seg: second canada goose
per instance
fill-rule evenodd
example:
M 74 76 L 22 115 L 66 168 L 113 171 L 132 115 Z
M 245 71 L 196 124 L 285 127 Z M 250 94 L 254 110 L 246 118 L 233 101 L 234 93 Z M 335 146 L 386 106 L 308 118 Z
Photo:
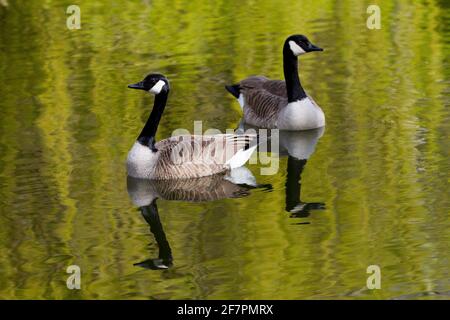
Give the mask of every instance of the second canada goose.
M 277 128 L 283 130 L 308 130 L 325 126 L 325 117 L 323 111 L 310 96 L 308 96 L 301 85 L 298 73 L 298 64 L 297 57 L 308 52 L 321 51 L 324 50 L 314 45 L 304 35 L 291 35 L 285 41 L 283 48 L 283 65 L 285 81 L 277 80 L 271 80 L 263 76 L 253 76 L 243 80 L 237 84 L 233 85 L 227 85 L 226 89 L 237 99 L 243 110 L 243 115 L 246 122 L 252 125 L 267 128 Z
M 158 180 L 196 178 L 225 172 L 243 166 L 256 148 L 257 135 L 249 135 L 220 134 L 216 135 L 192 135 L 174 136 L 155 143 L 155 135 L 168 98 L 170 88 L 168 80 L 162 74 L 148 74 L 143 81 L 128 86 L 129 88 L 147 91 L 155 95 L 154 105 L 151 113 L 145 125 L 129 153 L 127 159 L 127 169 L 128 175 L 136 178 L 153 179 Z

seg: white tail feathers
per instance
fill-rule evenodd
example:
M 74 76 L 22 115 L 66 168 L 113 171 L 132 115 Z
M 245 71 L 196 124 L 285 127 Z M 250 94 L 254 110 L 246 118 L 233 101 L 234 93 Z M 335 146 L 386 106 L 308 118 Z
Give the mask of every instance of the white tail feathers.
M 258 145 L 254 145 L 246 150 L 242 149 L 237 152 L 233 157 L 229 159 L 226 163 L 230 168 L 231 169 L 238 168 L 242 166 L 248 161 L 252 154 L 256 149 Z
M 257 187 L 258 185 L 255 178 L 252 173 L 249 169 L 243 166 L 242 167 L 236 168 L 230 171 L 225 178 L 227 180 L 235 184 L 245 185 L 250 186 Z

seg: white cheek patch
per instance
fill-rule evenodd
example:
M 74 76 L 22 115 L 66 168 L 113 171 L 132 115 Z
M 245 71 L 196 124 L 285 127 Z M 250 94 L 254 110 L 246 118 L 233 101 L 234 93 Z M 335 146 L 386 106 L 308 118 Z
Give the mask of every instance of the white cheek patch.
M 295 56 L 298 56 L 305 53 L 305 52 L 298 44 L 293 41 L 289 41 L 289 45 L 291 50 Z
M 159 94 L 164 86 L 165 84 L 166 83 L 162 80 L 160 80 L 148 91 L 151 93 L 155 94 Z

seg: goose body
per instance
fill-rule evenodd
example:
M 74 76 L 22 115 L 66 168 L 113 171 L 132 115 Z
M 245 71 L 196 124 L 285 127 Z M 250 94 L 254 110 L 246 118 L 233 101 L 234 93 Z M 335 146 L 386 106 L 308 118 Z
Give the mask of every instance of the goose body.
M 250 148 L 246 150 L 243 149 L 248 146 L 256 139 L 256 135 L 224 135 L 201 136 L 203 135 L 190 135 L 171 137 L 155 143 L 155 147 L 158 151 L 153 151 L 149 148 L 136 141 L 128 155 L 127 162 L 127 167 L 128 175 L 137 178 L 153 179 L 157 180 L 174 179 L 189 179 L 202 177 L 230 171 L 244 165 L 254 151 L 256 146 Z
M 226 89 L 237 99 L 243 111 L 244 118 L 247 123 L 255 126 L 267 128 L 277 128 L 283 130 L 306 130 L 313 129 L 325 126 L 325 117 L 323 111 L 311 97 L 305 93 L 301 85 L 298 73 L 298 69 L 297 56 L 312 51 L 321 51 L 323 50 L 311 44 L 306 37 L 299 35 L 295 35 L 287 38 L 283 48 L 283 64 L 285 81 L 279 80 L 271 80 L 263 76 L 253 76 L 243 80 L 234 85 L 226 86 Z
M 127 169 L 128 175 L 137 178 L 161 180 L 172 179 L 188 179 L 202 177 L 226 172 L 243 166 L 256 148 L 257 135 L 245 135 L 224 134 L 205 136 L 207 135 L 188 135 L 176 136 L 155 142 L 155 136 L 158 125 L 166 104 L 169 90 L 168 80 L 160 74 L 150 74 L 143 81 L 129 86 L 129 88 L 145 90 L 156 95 L 153 109 L 141 133 L 128 154 L 127 161 Z

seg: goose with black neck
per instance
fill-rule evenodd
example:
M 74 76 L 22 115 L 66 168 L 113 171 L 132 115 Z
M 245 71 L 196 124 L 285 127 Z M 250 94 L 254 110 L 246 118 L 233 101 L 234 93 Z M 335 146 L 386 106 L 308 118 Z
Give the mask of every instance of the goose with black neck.
M 161 180 L 172 179 L 185 179 L 202 177 L 220 173 L 226 174 L 244 165 L 256 148 L 257 134 L 251 134 L 238 135 L 230 134 L 204 135 L 189 135 L 173 136 L 155 143 L 156 132 L 167 102 L 170 89 L 169 82 L 162 74 L 149 74 L 144 80 L 127 87 L 134 89 L 143 90 L 155 95 L 154 105 L 149 117 L 129 153 L 127 159 L 127 175 L 137 178 Z
M 323 49 L 316 46 L 310 42 L 306 36 L 300 35 L 291 35 L 285 40 L 283 48 L 283 66 L 285 81 L 279 80 L 271 80 L 264 76 L 252 76 L 233 85 L 227 85 L 226 88 L 238 101 L 243 111 L 245 121 L 249 124 L 260 127 L 269 128 L 276 128 L 284 130 L 306 130 L 318 128 L 325 126 L 325 117 L 323 111 L 311 97 L 306 93 L 301 84 L 298 72 L 298 56 L 311 52 L 323 51 Z

